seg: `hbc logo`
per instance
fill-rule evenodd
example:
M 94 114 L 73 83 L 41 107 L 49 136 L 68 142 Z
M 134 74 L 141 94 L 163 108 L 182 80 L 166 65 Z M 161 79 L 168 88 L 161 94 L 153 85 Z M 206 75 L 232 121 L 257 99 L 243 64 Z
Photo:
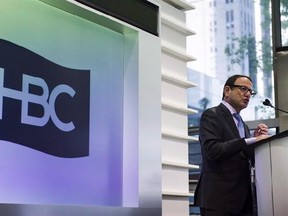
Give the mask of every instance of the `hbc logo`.
M 43 79 L 23 74 L 22 87 L 22 91 L 19 91 L 3 87 L 4 79 L 4 70 L 0 67 L 0 119 L 2 119 L 3 111 L 2 109 L 3 105 L 3 97 L 11 98 L 22 101 L 21 118 L 21 123 L 33 125 L 38 126 L 46 126 L 50 116 L 55 125 L 62 131 L 72 131 L 75 127 L 73 122 L 63 123 L 58 117 L 55 111 L 55 102 L 58 95 L 62 93 L 66 93 L 73 97 L 75 93 L 74 89 L 67 85 L 61 84 L 55 87 L 52 91 L 48 100 L 49 90 L 47 84 Z M 38 104 L 44 108 L 44 116 L 40 117 L 29 116 L 28 111 L 29 106 L 27 105 L 30 103 Z M 35 85 L 41 87 L 43 91 L 43 95 L 36 95 L 29 93 L 29 85 Z
M 24 48 L 4 40 L 0 40 L 0 139 L 13 142 L 19 144 L 39 150 L 46 153 L 61 157 L 82 157 L 89 155 L 89 113 L 90 71 L 78 70 L 62 67 Z

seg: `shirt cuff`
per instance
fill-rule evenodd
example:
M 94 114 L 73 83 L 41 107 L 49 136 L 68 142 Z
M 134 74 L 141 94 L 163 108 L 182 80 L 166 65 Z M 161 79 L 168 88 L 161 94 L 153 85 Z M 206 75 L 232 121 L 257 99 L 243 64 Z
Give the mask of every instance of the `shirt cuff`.
M 254 137 L 250 137 L 252 138 L 246 138 L 245 141 L 247 145 L 252 144 L 256 142 L 256 138 Z

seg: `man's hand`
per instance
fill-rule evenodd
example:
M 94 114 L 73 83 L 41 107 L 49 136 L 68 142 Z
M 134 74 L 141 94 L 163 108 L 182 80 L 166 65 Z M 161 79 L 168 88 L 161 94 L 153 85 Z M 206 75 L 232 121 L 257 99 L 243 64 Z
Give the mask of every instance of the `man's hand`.
M 271 137 L 269 136 L 271 135 L 265 135 L 267 134 L 263 135 L 265 134 L 261 135 L 255 137 L 257 142 L 258 141 Z
M 268 126 L 265 124 L 262 123 L 258 125 L 254 132 L 254 137 L 257 137 L 263 135 L 268 135 Z

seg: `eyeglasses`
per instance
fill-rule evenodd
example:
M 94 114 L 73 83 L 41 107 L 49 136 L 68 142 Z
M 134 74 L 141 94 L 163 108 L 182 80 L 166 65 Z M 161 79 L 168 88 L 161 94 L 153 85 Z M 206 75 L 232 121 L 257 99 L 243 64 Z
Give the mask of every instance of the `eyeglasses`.
M 240 91 L 244 93 L 245 95 L 249 90 L 249 92 L 251 96 L 255 96 L 257 93 L 257 92 L 253 90 L 248 88 L 248 87 L 241 85 L 231 85 L 231 87 L 236 87 L 240 89 Z

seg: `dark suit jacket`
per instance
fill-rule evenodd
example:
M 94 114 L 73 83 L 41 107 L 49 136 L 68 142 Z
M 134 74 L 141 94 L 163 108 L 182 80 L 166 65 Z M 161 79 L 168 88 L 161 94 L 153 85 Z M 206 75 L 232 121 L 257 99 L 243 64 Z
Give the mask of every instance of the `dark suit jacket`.
M 198 184 L 195 193 L 195 204 L 201 207 L 225 212 L 238 213 L 242 208 L 246 200 L 251 194 L 250 174 L 249 161 L 253 154 L 249 149 L 243 138 L 240 137 L 237 127 L 229 110 L 221 103 L 220 105 L 206 110 L 201 116 L 199 134 L 199 139 L 201 144 L 202 156 L 202 168 Z M 249 128 L 245 124 L 245 133 L 246 137 L 250 137 Z

